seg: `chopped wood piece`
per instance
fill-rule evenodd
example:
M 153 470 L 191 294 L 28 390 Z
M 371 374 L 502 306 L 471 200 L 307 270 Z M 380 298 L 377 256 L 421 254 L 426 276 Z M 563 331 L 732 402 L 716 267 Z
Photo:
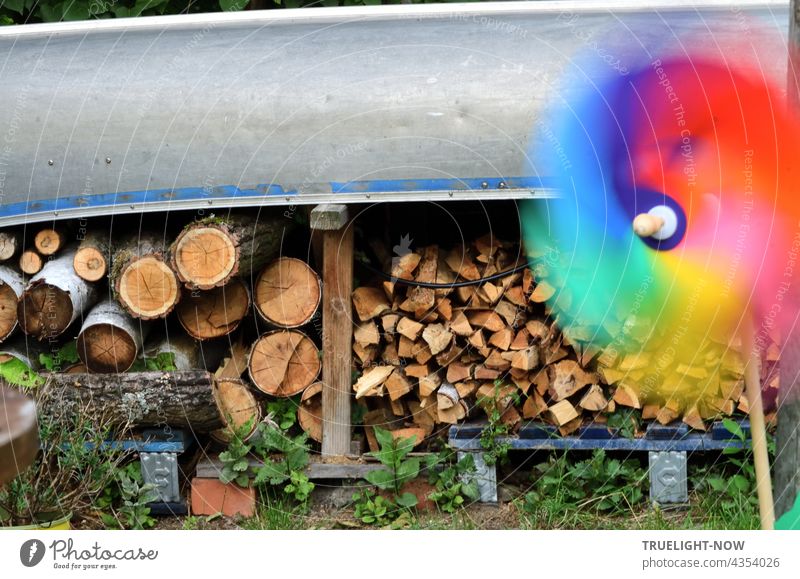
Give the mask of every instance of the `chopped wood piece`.
M 353 291 L 353 304 L 360 321 L 367 321 L 377 316 L 390 309 L 390 306 L 384 294 L 380 289 L 369 287 L 360 287 Z
M 428 283 L 432 283 L 436 281 L 436 277 L 438 260 L 438 246 L 429 246 L 424 249 L 423 255 L 419 265 L 415 281 Z M 429 309 L 434 306 L 435 298 L 434 290 L 429 288 L 419 287 L 415 287 L 409 292 L 408 299 L 410 308 L 404 311 L 415 311 L 419 309 Z
M 539 320 L 530 320 L 526 322 L 525 327 L 530 335 L 532 340 L 537 341 L 541 341 L 546 340 L 550 332 L 550 328 L 546 324 Z
M 548 408 L 548 412 L 550 417 L 557 426 L 563 426 L 569 422 L 579 417 L 578 413 L 573 406 L 568 400 L 563 400 Z
M 451 320 L 452 316 L 452 306 L 450 300 L 446 298 L 442 298 L 437 302 L 436 307 L 437 312 L 439 313 L 444 320 Z
M 595 375 L 584 371 L 574 360 L 563 360 L 548 367 L 550 383 L 549 391 L 554 401 L 559 401 L 571 396 L 584 388 L 590 384 L 596 384 L 597 378 Z
M 419 392 L 420 398 L 426 398 L 432 394 L 441 385 L 441 376 L 437 373 L 433 373 L 419 379 Z
M 373 395 L 375 390 L 383 384 L 393 372 L 396 369 L 392 366 L 375 366 L 366 370 L 354 385 L 355 394 L 356 400 L 367 395 Z
M 424 328 L 422 335 L 423 339 L 428 345 L 430 349 L 430 353 L 434 355 L 438 354 L 446 349 L 450 344 L 453 338 L 453 334 L 442 324 L 431 324 Z
M 641 408 L 641 404 L 639 400 L 639 396 L 634 388 L 624 383 L 619 383 L 613 397 L 614 401 L 619 405 L 635 408 Z
M 424 328 L 423 324 L 406 317 L 402 317 L 398 322 L 396 328 L 397 333 L 401 334 L 413 342 L 417 340 Z
M 445 259 L 446 264 L 453 272 L 467 280 L 475 281 L 481 277 L 477 267 L 465 253 L 454 249 L 449 253 Z
M 387 343 L 383 350 L 381 354 L 381 359 L 388 364 L 396 366 L 400 366 L 401 362 L 400 358 L 397 352 L 397 348 L 393 340 L 392 342 Z
M 545 281 L 540 281 L 536 286 L 530 297 L 530 301 L 536 303 L 542 303 L 547 301 L 553 297 L 556 291 L 554 287 Z
M 493 350 L 489 356 L 486 359 L 484 363 L 486 367 L 502 371 L 508 370 L 511 366 L 511 363 L 503 357 L 499 351 Z
M 521 325 L 524 320 L 524 316 L 518 308 L 506 301 L 501 301 L 495 306 L 494 311 L 511 327 L 515 328 Z
M 454 384 L 465 380 L 469 380 L 472 376 L 473 364 L 468 364 L 452 363 L 447 366 L 447 373 L 446 378 L 447 382 Z
M 523 406 L 523 417 L 527 419 L 532 419 L 537 417 L 548 409 L 547 405 L 543 397 L 534 391 L 526 400 Z
M 353 346 L 353 351 L 358 357 L 363 366 L 367 366 L 373 362 L 377 358 L 378 352 L 378 348 L 375 346 L 364 346 L 356 342 Z
M 467 381 L 459 382 L 454 385 L 461 399 L 467 398 L 473 395 L 478 389 L 480 385 L 479 381 L 473 380 L 469 380 Z
M 512 429 L 521 422 L 522 418 L 517 410 L 514 406 L 509 406 L 502 414 L 500 418 L 501 423 L 507 426 Z
M 313 342 L 304 334 L 295 330 L 277 330 L 263 334 L 251 347 L 248 364 L 249 375 L 255 386 L 264 393 L 280 397 L 289 397 L 301 392 L 317 379 L 321 366 L 319 351 Z
M 391 274 L 393 278 L 409 280 L 413 279 L 413 273 L 417 268 L 423 256 L 412 252 L 410 252 L 403 255 L 393 257 L 392 259 Z
M 650 366 L 650 354 L 645 352 L 641 352 L 639 353 L 629 354 L 624 357 L 618 368 L 620 371 L 627 372 L 634 370 L 646 368 Z
M 447 409 L 443 409 L 437 408 L 437 418 L 439 422 L 449 424 L 457 424 L 459 420 L 461 420 L 465 418 L 467 414 L 467 408 L 466 404 L 463 400 L 460 401 L 452 407 Z
M 526 371 L 534 369 L 538 364 L 538 349 L 536 346 L 532 346 L 526 349 L 514 352 L 510 367 Z
M 225 286 L 205 291 L 195 290 L 191 292 L 187 290 L 176 309 L 177 317 L 181 325 L 189 335 L 198 340 L 204 340 L 216 338 L 228 335 L 234 331 L 245 317 L 250 307 L 250 295 L 246 283 L 238 278 L 234 278 Z
M 531 292 L 533 288 L 533 284 L 534 280 L 532 271 L 528 268 L 523 270 L 522 287 L 523 292 L 527 295 Z
M 523 327 L 522 329 L 518 331 L 513 340 L 511 344 L 509 349 L 514 350 L 524 350 L 528 348 L 531 342 L 529 333 L 527 329 Z
M 564 425 L 559 427 L 559 434 L 563 437 L 568 436 L 578 430 L 582 424 L 583 420 L 580 416 L 568 422 Z
M 405 369 L 406 375 L 411 377 L 422 378 L 427 376 L 430 372 L 429 368 L 427 364 L 408 364 Z
M 449 328 L 455 335 L 466 337 L 472 335 L 475 330 L 472 327 L 463 311 L 456 311 L 452 317 L 449 324 Z
M 584 409 L 590 411 L 601 411 L 605 409 L 608 403 L 601 387 L 596 384 L 592 384 L 589 389 L 583 396 L 579 402 L 579 406 Z
M 469 343 L 474 347 L 480 349 L 486 348 L 487 344 L 486 343 L 485 336 L 481 330 L 476 330 L 468 339 Z
M 616 383 L 620 380 L 626 376 L 626 372 L 606 367 L 600 367 L 599 372 L 604 381 L 607 385 L 611 385 Z
M 303 392 L 300 404 L 297 410 L 297 415 L 298 421 L 302 429 L 308 434 L 310 438 L 318 442 L 322 442 L 323 421 L 322 412 L 322 396 L 323 384 L 320 382 L 315 382 L 306 388 Z
M 396 329 L 397 324 L 401 317 L 397 314 L 386 314 L 381 317 L 381 325 L 385 333 L 390 334 L 394 334 Z
M 508 350 L 513 339 L 513 331 L 509 328 L 506 327 L 501 330 L 492 334 L 489 339 L 489 344 L 497 347 L 504 351 Z
M 446 410 L 453 407 L 455 405 L 460 401 L 460 397 L 456 388 L 451 384 L 445 382 L 441 384 L 437 392 L 437 405 L 439 410 Z
M 493 311 L 489 310 L 475 310 L 473 311 L 468 311 L 467 316 L 469 323 L 474 327 L 483 328 L 491 332 L 496 332 L 505 328 L 506 326 L 501 317 Z
M 488 368 L 483 365 L 477 365 L 474 370 L 474 378 L 478 380 L 495 380 L 501 376 L 501 372 L 496 369 Z
M 705 425 L 702 419 L 697 407 L 693 406 L 686 411 L 683 416 L 683 422 L 692 428 L 696 430 L 705 431 L 706 429 Z
M 519 307 L 523 308 L 527 305 L 527 300 L 522 286 L 514 286 L 505 291 L 504 297 L 512 304 Z
M 656 419 L 660 408 L 657 404 L 645 404 L 642 409 L 642 420 L 649 420 Z
M 305 262 L 294 258 L 282 257 L 270 263 L 260 274 L 254 289 L 253 301 L 257 311 L 266 322 L 281 328 L 297 328 L 310 322 L 317 312 L 322 295 L 321 279 Z
M 385 381 L 386 392 L 389 394 L 390 400 L 395 401 L 399 400 L 404 395 L 412 390 L 412 385 L 406 376 L 405 372 L 400 368 L 396 368 Z
M 376 345 L 380 343 L 380 334 L 377 326 L 371 319 L 370 321 L 359 324 L 354 331 L 354 337 L 355 341 L 364 346 L 372 345 Z

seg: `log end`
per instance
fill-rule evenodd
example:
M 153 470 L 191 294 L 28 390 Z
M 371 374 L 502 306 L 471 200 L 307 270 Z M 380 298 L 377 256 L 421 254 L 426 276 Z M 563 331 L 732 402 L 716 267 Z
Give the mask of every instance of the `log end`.
M 159 257 L 148 255 L 130 262 L 121 272 L 117 281 L 116 289 L 120 302 L 133 317 L 144 319 L 154 319 L 164 317 L 174 308 L 180 297 L 179 285 L 175 273 Z
M 105 255 L 98 249 L 94 247 L 83 247 L 76 252 L 73 261 L 73 267 L 77 275 L 86 281 L 95 282 L 100 280 L 107 274 L 107 261 Z
M 34 245 L 40 254 L 47 256 L 55 254 L 63 245 L 63 237 L 59 232 L 53 229 L 42 229 L 35 236 Z
M 18 318 L 17 312 L 18 300 L 18 296 L 10 285 L 0 282 L 0 342 L 10 335 L 16 327 Z
M 64 332 L 72 320 L 73 306 L 68 292 L 51 284 L 41 283 L 29 287 L 23 294 L 17 306 L 17 314 L 19 322 L 24 332 L 41 340 L 57 336 Z
M 21 270 L 28 275 L 33 275 L 39 272 L 44 265 L 41 256 L 36 252 L 32 250 L 25 250 L 20 257 L 19 265 Z
M 211 436 L 219 442 L 228 443 L 232 438 L 235 431 L 241 428 L 250 420 L 251 426 L 245 440 L 251 436 L 256 430 L 261 417 L 261 408 L 245 382 L 239 379 L 217 378 L 214 387 L 214 396 L 225 424 L 224 428 L 212 432 Z
M 221 228 L 210 225 L 195 227 L 184 230 L 175 241 L 172 257 L 173 265 L 180 280 L 192 288 L 207 290 L 225 284 L 231 276 L 235 274 L 238 268 L 238 249 L 231 236 Z
M 296 328 L 309 322 L 318 309 L 322 294 L 320 278 L 306 263 L 298 259 L 284 257 L 274 261 L 265 268 L 258 278 L 254 292 L 254 303 L 261 316 L 268 322 L 283 328 Z
M 133 365 L 137 355 L 137 347 L 135 342 L 128 334 L 112 324 L 95 324 L 86 329 L 78 336 L 77 347 L 78 355 L 89 371 L 97 373 L 121 373 L 126 371 Z
M 279 330 L 264 334 L 254 343 L 251 349 L 248 362 L 248 372 L 255 386 L 264 393 L 278 397 L 290 397 L 306 389 L 318 376 L 321 366 L 319 351 L 313 341 L 302 332 Z
M 212 339 L 227 335 L 235 330 L 247 313 L 250 305 L 250 299 L 247 287 L 241 279 L 235 278 L 224 286 L 206 291 L 186 292 L 176 310 L 179 321 L 188 334 L 199 340 Z

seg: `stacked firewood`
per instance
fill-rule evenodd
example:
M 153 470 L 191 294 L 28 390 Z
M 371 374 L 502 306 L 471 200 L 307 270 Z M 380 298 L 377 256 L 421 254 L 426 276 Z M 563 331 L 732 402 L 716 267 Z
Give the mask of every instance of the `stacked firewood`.
M 641 410 L 644 418 L 654 418 L 666 424 L 680 417 L 693 427 L 702 428 L 704 419 L 744 410 L 743 365 L 731 354 L 725 380 L 716 391 L 711 405 L 690 408 L 645 402 L 639 391 L 650 362 L 645 353 L 638 357 L 615 355 L 612 348 L 602 351 L 589 343 L 593 333 L 573 325 L 559 326 L 558 316 L 546 304 L 558 289 L 544 278 L 544 267 L 522 267 L 528 260 L 517 244 L 506 243 L 485 235 L 467 247 L 446 250 L 431 245 L 392 259 L 391 280 L 377 280 L 353 291 L 355 322 L 353 352 L 359 376 L 353 387 L 355 398 L 367 407 L 364 421 L 369 436 L 372 424 L 397 429 L 415 429 L 417 442 L 448 425 L 493 413 L 513 430 L 524 419 L 539 419 L 557 426 L 561 435 L 568 435 L 587 422 L 606 422 L 609 415 L 625 408 Z M 407 285 L 402 280 L 455 285 L 443 288 Z M 515 268 L 521 270 L 486 282 L 480 280 Z M 479 280 L 474 286 L 463 283 Z
M 284 217 L 264 215 L 212 217 L 188 223 L 169 241 L 163 233 L 78 232 L 67 224 L 39 230 L 28 248 L 22 248 L 22 235 L 0 231 L 0 356 L 18 358 L 37 370 L 35 350 L 75 339 L 81 364 L 64 371 L 93 374 L 123 373 L 140 360 L 167 354 L 178 371 L 217 370 L 213 395 L 223 417 L 240 424 L 260 413 L 253 394 L 286 397 L 300 393 L 314 383 L 320 370 L 320 356 L 316 342 L 302 330 L 317 314 L 322 294 L 320 278 L 306 262 L 279 254 L 285 228 L 291 225 Z M 259 321 L 237 333 L 252 307 Z M 174 321 L 166 333 L 164 329 L 167 316 Z

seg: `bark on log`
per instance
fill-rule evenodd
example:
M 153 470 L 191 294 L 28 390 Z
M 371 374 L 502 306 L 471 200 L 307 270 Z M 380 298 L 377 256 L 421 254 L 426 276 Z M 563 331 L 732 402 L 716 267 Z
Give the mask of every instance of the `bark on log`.
M 64 250 L 59 257 L 49 260 L 38 274 L 33 277 L 22 295 L 18 305 L 18 319 L 24 332 L 41 340 L 58 336 L 68 328 L 70 324 L 96 302 L 98 295 L 95 287 L 75 274 L 72 264 L 76 248 Z
M 298 422 L 304 431 L 308 434 L 310 438 L 318 442 L 322 442 L 323 432 L 322 397 L 323 384 L 320 382 L 316 382 L 306 388 L 303 392 L 300 405 L 297 411 Z
M 50 374 L 45 387 L 48 394 L 44 412 L 62 413 L 86 409 L 91 413 L 106 416 L 116 425 L 159 426 L 188 427 L 197 432 L 208 432 L 223 427 L 223 421 L 214 396 L 214 378 L 209 372 L 195 370 L 182 372 L 158 372 L 115 374 Z
M 2 231 L 0 234 L 0 263 L 8 260 L 18 253 L 22 245 L 22 237 L 18 231 Z
M 250 296 L 247 285 L 240 279 L 236 278 L 225 286 L 205 291 L 187 291 L 176 309 L 177 316 L 183 328 L 194 338 L 200 340 L 212 339 L 227 335 L 236 329 L 249 310 L 250 304 Z
M 108 234 L 102 233 L 98 231 L 89 231 L 80 242 L 78 250 L 75 255 L 73 262 L 73 266 L 77 275 L 83 279 L 88 281 L 95 282 L 100 280 L 105 277 L 108 271 L 108 265 L 110 261 L 110 247 Z
M 39 355 L 45 351 L 42 343 L 27 339 L 25 336 L 19 335 L 0 345 L 0 363 L 4 362 L 12 358 L 19 360 L 33 370 L 38 370 L 42 367 L 39 361 Z
M 159 353 L 173 353 L 175 367 L 179 371 L 193 370 L 198 369 L 215 370 L 226 353 L 224 346 L 221 342 L 207 342 L 201 343 L 181 332 L 172 332 L 165 336 L 161 335 L 145 344 L 144 353 L 145 358 L 155 358 Z
M 217 403 L 223 418 L 225 425 L 222 429 L 216 430 L 211 433 L 212 438 L 223 443 L 227 443 L 232 439 L 235 430 L 241 428 L 249 421 L 251 425 L 245 439 L 249 439 L 255 432 L 261 417 L 261 408 L 244 380 L 217 377 L 215 381 L 215 392 Z
M 116 296 L 125 309 L 134 317 L 147 320 L 165 317 L 169 314 L 178 302 L 181 295 L 178 278 L 166 262 L 166 250 L 162 237 L 154 234 L 143 234 L 126 240 L 113 252 L 110 280 Z
M 20 256 L 19 263 L 20 268 L 25 274 L 34 275 L 41 271 L 44 264 L 44 261 L 40 255 L 34 250 L 24 250 Z
M 126 313 L 116 300 L 107 299 L 94 307 L 85 318 L 77 342 L 78 355 L 89 370 L 98 373 L 125 372 L 131 367 L 142 350 L 143 342 L 150 328 L 150 323 L 136 320 Z
M 284 232 L 292 223 L 281 216 L 266 216 L 232 215 L 221 217 L 212 217 L 189 225 L 180 233 L 170 248 L 171 263 L 179 279 L 191 289 L 205 290 L 224 285 L 235 275 L 249 276 L 274 257 L 280 248 Z
M 253 345 L 249 354 L 248 365 L 249 374 L 255 386 L 264 393 L 279 397 L 290 397 L 302 391 L 312 383 L 318 376 L 321 366 L 319 351 L 313 341 L 300 331 L 276 330 L 262 335 Z
M 253 300 L 257 310 L 263 319 L 274 326 L 282 328 L 296 328 L 307 324 L 314 316 L 318 309 L 322 293 L 320 278 L 305 262 L 297 259 L 284 257 L 274 261 L 265 268 L 259 276 L 254 292 Z
M 22 274 L 13 268 L 4 265 L 0 265 L 0 342 L 4 341 L 14 330 L 17 326 L 17 306 L 19 298 L 23 292 L 24 288 L 24 284 Z

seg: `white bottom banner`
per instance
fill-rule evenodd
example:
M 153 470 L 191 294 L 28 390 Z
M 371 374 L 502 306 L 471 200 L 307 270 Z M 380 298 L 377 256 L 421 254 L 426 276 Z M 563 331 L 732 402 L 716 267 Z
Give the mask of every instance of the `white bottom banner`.
M 760 578 L 800 577 L 800 532 L 674 531 L 337 531 L 107 531 L 39 532 L 0 531 L 0 565 L 6 578 L 85 576 L 124 577 L 186 577 L 190 573 L 199 578 L 245 576 L 271 577 L 292 576 L 304 577 L 373 576 L 382 579 L 435 578 L 492 578 L 504 573 L 572 578 L 582 574 L 622 577 L 700 577 L 707 578 L 756 577 Z

